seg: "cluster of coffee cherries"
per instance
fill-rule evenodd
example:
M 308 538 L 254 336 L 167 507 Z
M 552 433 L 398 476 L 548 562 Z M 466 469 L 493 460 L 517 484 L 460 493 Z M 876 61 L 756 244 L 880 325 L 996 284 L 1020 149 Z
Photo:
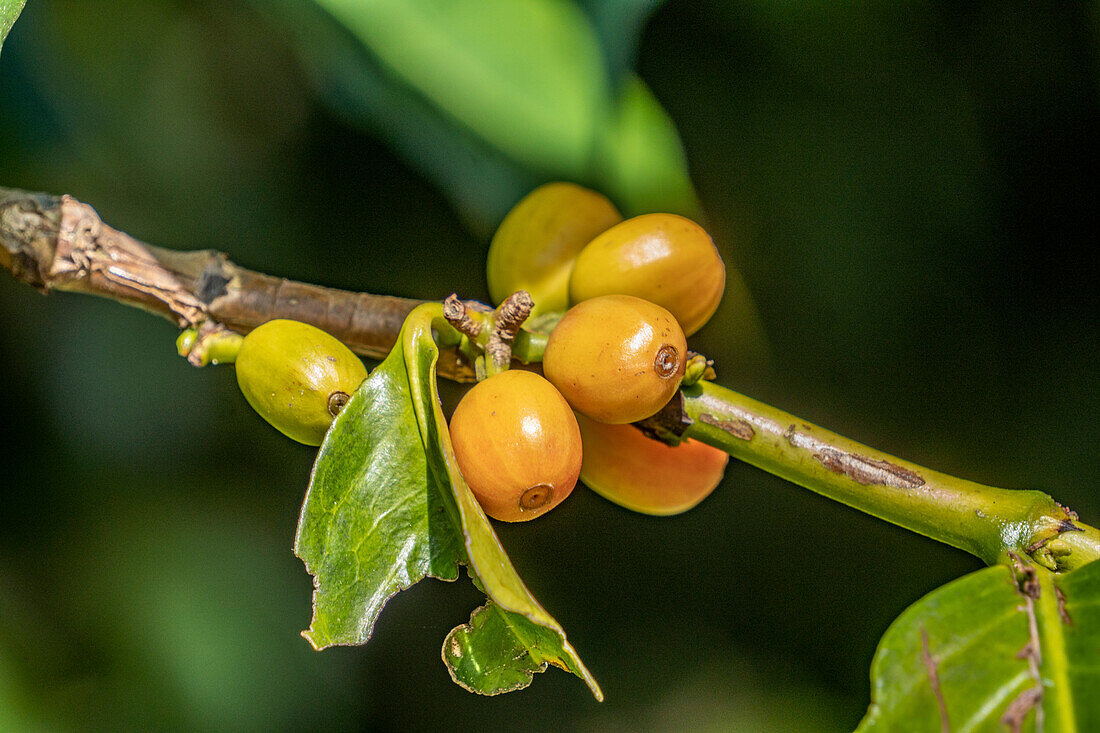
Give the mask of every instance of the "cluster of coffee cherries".
M 461 472 L 488 516 L 506 522 L 526 521 L 552 510 L 570 494 L 579 478 L 604 497 L 631 510 L 656 515 L 678 514 L 693 507 L 713 491 L 723 476 L 728 454 L 690 439 L 673 446 L 651 439 L 631 424 L 650 418 L 665 406 L 681 386 L 688 355 L 686 337 L 700 328 L 716 311 L 725 286 L 725 266 L 709 235 L 694 221 L 672 214 L 648 214 L 625 220 L 603 195 L 570 183 L 551 183 L 534 190 L 509 212 L 491 241 L 487 265 L 490 294 L 498 304 L 514 291 L 527 290 L 534 300 L 533 317 L 565 311 L 551 332 L 542 359 L 542 376 L 532 370 L 510 369 L 482 380 L 465 395 L 450 420 L 450 435 Z
M 506 522 L 527 521 L 553 509 L 571 493 L 579 478 L 605 498 L 638 512 L 664 516 L 688 510 L 708 495 L 721 480 L 728 458 L 723 451 L 687 439 L 674 446 L 647 437 L 631 424 L 654 416 L 675 395 L 686 372 L 687 340 L 716 310 L 725 286 L 725 267 L 709 235 L 692 220 L 669 214 L 650 214 L 624 220 L 608 198 L 570 183 L 551 183 L 534 190 L 509 212 L 491 242 L 487 264 L 490 294 L 498 304 L 515 291 L 527 290 L 535 302 L 530 318 L 557 319 L 545 346 L 540 375 L 536 366 L 503 370 L 479 382 L 459 402 L 448 428 L 461 473 L 488 516 Z M 320 445 L 333 419 L 368 374 L 360 359 L 336 338 L 311 325 L 283 319 L 266 322 L 245 336 L 236 355 L 236 378 L 247 401 L 266 420 L 289 437 L 307 445 Z

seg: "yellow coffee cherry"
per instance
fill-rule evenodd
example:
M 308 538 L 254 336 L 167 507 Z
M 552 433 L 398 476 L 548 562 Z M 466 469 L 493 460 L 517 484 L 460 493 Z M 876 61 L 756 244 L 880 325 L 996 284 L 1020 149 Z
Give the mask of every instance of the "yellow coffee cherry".
M 606 295 L 583 301 L 567 312 L 551 333 L 543 356 L 543 367 L 546 378 L 558 389 L 575 410 L 599 422 L 619 424 L 642 420 L 658 412 L 677 390 L 685 372 L 686 342 L 683 332 L 672 314 L 656 304 L 628 295 Z
M 532 315 L 568 309 L 569 276 L 576 256 L 595 236 L 621 221 L 622 217 L 611 202 L 601 194 L 571 183 L 555 182 L 538 187 L 521 200 L 505 217 L 492 239 L 487 257 L 487 274 L 489 291 L 494 303 L 498 304 L 511 293 L 520 290 L 527 290 L 535 301 Z
M 320 445 L 333 419 L 367 375 L 367 371 L 360 359 L 336 338 L 313 326 L 292 320 L 277 319 L 262 324 L 244 337 L 235 361 L 238 384 L 246 400 L 265 420 L 290 438 L 308 445 Z
M 712 240 L 705 230 L 692 220 L 673 214 L 654 213 L 628 219 L 596 236 L 578 255 L 570 280 L 570 299 L 574 304 L 597 296 L 617 293 L 633 295 L 661 305 L 674 315 L 687 335 L 693 334 L 713 315 L 721 300 L 725 285 L 725 266 Z

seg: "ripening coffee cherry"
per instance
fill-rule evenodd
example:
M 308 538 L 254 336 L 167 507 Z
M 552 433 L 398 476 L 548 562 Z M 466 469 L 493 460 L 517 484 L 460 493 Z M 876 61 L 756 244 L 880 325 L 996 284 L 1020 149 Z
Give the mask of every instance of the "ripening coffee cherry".
M 570 280 L 570 299 L 574 304 L 600 295 L 619 293 L 637 296 L 658 304 L 674 314 L 687 336 L 693 334 L 713 315 L 723 295 L 725 284 L 725 266 L 711 238 L 703 228 L 689 219 L 671 214 L 655 213 L 634 217 L 608 229 L 591 241 L 578 256 Z
M 487 261 L 487 274 L 489 291 L 494 303 L 498 304 L 514 291 L 526 290 L 531 294 L 535 305 L 532 314 L 566 310 L 568 306 L 569 276 L 576 256 L 596 235 L 621 221 L 622 217 L 611 202 L 601 194 L 571 183 L 555 182 L 538 187 L 521 200 L 504 218 L 490 244 Z
M 277 319 L 262 324 L 244 337 L 235 362 L 238 384 L 248 403 L 268 422 L 290 438 L 307 445 L 320 445 L 333 419 L 368 374 L 359 358 L 337 339 L 314 326 L 291 320 Z
M 501 521 L 514 522 L 526 521 L 542 515 L 562 502 L 572 491 L 578 479 L 582 457 L 581 439 L 575 416 L 562 396 L 548 381 L 533 372 L 509 370 L 490 377 L 474 386 L 460 401 L 452 416 L 449 427 L 452 445 L 459 468 L 469 487 L 488 516 Z
M 689 438 L 676 447 L 648 438 L 634 426 L 601 424 L 580 415 L 578 419 L 584 451 L 581 473 L 583 483 L 607 499 L 628 509 L 645 514 L 664 516 L 682 513 L 694 507 L 709 495 L 721 482 L 729 456 L 725 452 Z
M 630 295 L 606 295 L 583 301 L 569 310 L 550 334 L 543 359 L 545 377 L 558 389 L 575 410 L 599 422 L 618 424 L 642 420 L 658 412 L 675 393 L 685 372 L 686 339 L 676 319 L 662 307 Z

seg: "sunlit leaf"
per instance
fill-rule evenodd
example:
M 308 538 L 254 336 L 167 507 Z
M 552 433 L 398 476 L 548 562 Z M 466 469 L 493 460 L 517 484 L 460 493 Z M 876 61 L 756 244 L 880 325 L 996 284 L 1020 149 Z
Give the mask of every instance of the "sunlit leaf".
M 390 596 L 428 576 L 454 580 L 464 555 L 453 517 L 453 503 L 439 492 L 439 484 L 431 478 L 417 420 L 412 408 L 412 397 L 402 350 L 397 348 L 366 379 L 335 421 L 320 449 L 301 514 L 294 551 L 315 578 L 314 617 L 305 637 L 318 649 L 333 645 L 366 643 L 381 610 Z
M 698 217 L 699 208 L 676 127 L 645 85 L 628 70 L 642 23 L 660 0 L 628 0 L 587 3 L 587 15 L 558 0 L 505 4 L 506 13 L 496 12 L 497 3 L 448 2 L 437 15 L 430 1 L 353 3 L 337 0 L 258 0 L 252 4 L 296 46 L 320 95 L 352 123 L 366 126 L 389 142 L 405 159 L 434 179 L 475 233 L 487 236 L 517 198 L 544 181 L 557 178 L 594 183 L 633 214 L 664 210 Z M 617 97 L 609 82 L 607 68 L 621 81 Z M 398 43 L 399 34 L 418 34 L 415 42 Z M 602 54 L 592 38 L 598 30 L 606 53 Z
M 453 118 L 525 166 L 574 179 L 586 170 L 607 93 L 606 71 L 597 39 L 585 14 L 568 0 L 388 0 L 316 0 L 347 26 L 392 72 Z
M 301 58 L 315 91 L 352 126 L 366 129 L 384 139 L 404 160 L 435 181 L 470 229 L 485 238 L 520 194 L 538 185 L 538 177 L 450 116 L 383 66 L 358 39 L 313 0 L 254 0 L 252 6 L 289 40 Z
M 657 211 L 661 211 L 699 218 L 700 206 L 688 173 L 685 154 L 675 125 L 643 81 L 632 73 L 625 79 L 615 104 L 614 111 L 602 132 L 597 157 L 597 175 L 605 191 L 612 195 L 627 216 Z
M 469 645 L 470 658 L 482 658 L 483 653 L 503 664 L 496 649 L 526 650 L 524 654 L 517 652 L 505 668 L 494 663 L 490 670 L 466 663 L 455 678 L 470 689 L 488 694 L 506 691 L 495 687 L 504 678 L 514 683 L 532 671 L 539 671 L 550 663 L 572 672 L 586 682 L 598 700 L 603 698 L 600 688 L 567 640 L 564 630 L 538 603 L 520 579 L 485 515 L 459 472 L 438 398 L 434 365 L 438 357 L 438 349 L 432 337 L 432 319 L 442 316 L 441 306 L 436 304 L 418 307 L 407 319 L 402 334 L 402 341 L 409 366 L 409 381 L 414 394 L 414 403 L 433 473 L 451 486 L 463 534 L 471 573 L 495 606 L 492 612 L 501 615 L 490 623 L 471 623 L 476 631 L 463 631 L 464 626 L 452 632 L 444 649 L 444 660 L 454 650 L 449 646 L 456 638 Z
M 466 689 L 480 694 L 493 695 L 527 687 L 531 682 L 533 674 L 544 671 L 548 663 L 559 664 L 562 660 L 561 639 L 554 630 L 534 623 L 522 614 L 508 612 L 491 602 L 473 611 L 469 623 L 454 628 L 444 641 L 443 656 L 453 680 Z
M 872 665 L 872 704 L 858 731 L 992 731 L 1015 730 L 1077 731 L 1100 730 L 1100 698 L 1094 693 L 1100 684 L 1100 562 L 1060 577 L 1039 568 L 1030 569 L 1032 580 L 1021 584 L 1008 567 L 993 567 L 968 575 L 929 594 L 905 611 L 884 634 Z
M 0 0 L 0 50 L 2 50 L 2 46 L 15 21 L 25 5 L 26 0 Z

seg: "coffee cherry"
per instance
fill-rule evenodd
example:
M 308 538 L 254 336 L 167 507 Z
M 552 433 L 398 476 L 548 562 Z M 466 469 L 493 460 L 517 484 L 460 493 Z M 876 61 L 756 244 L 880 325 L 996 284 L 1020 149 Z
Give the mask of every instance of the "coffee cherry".
M 622 217 L 607 198 L 596 192 L 571 183 L 555 182 L 538 187 L 521 200 L 504 218 L 490 244 L 487 261 L 487 272 L 489 291 L 494 303 L 499 303 L 511 293 L 520 290 L 528 290 L 536 305 L 532 314 L 565 310 L 568 306 L 568 284 L 570 272 L 577 254 L 598 234 L 621 221 Z
M 262 324 L 244 337 L 235 361 L 238 384 L 248 403 L 268 422 L 290 438 L 308 445 L 320 445 L 333 419 L 368 374 L 359 358 L 337 339 L 318 328 L 297 321 L 278 319 Z
M 526 521 L 542 515 L 559 504 L 572 492 L 579 474 L 582 457 L 581 439 L 576 420 L 566 401 L 550 383 L 533 372 L 509 370 L 490 377 L 474 386 L 460 401 L 450 421 L 450 436 L 458 466 L 469 487 L 488 516 L 501 521 L 514 522 Z
M 686 340 L 677 320 L 665 308 L 629 295 L 607 295 L 586 300 L 570 309 L 551 333 L 542 359 L 545 376 L 562 394 L 575 410 L 599 422 L 627 423 L 645 419 L 660 410 L 675 393 L 685 372 Z
M 719 305 L 725 286 L 725 266 L 708 233 L 693 221 L 677 215 L 657 213 L 635 217 L 612 227 L 593 239 L 578 256 L 570 280 L 570 298 L 574 304 L 600 295 L 616 293 L 634 295 L 658 304 L 673 313 L 687 336 L 693 334 L 711 317 Z
M 632 425 L 607 425 L 579 416 L 578 421 L 581 433 L 584 453 L 580 477 L 584 484 L 614 503 L 640 513 L 663 516 L 678 514 L 691 509 L 708 496 L 721 482 L 729 456 L 725 452 L 689 438 L 675 447 L 647 437 Z

